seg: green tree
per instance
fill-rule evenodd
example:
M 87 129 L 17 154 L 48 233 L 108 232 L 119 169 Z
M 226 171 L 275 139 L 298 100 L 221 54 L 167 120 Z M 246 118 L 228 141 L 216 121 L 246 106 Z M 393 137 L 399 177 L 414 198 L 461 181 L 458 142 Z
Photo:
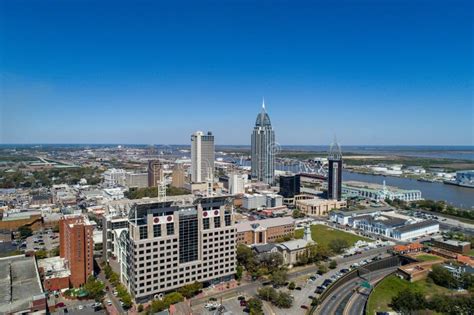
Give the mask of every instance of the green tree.
M 327 272 L 328 270 L 326 266 L 322 264 L 320 265 L 319 265 L 317 273 L 321 275 Z
M 295 283 L 294 282 L 290 282 L 288 286 L 289 291 L 290 290 L 294 290 L 296 287 Z
M 432 270 L 428 275 L 433 281 L 436 284 L 444 287 L 453 289 L 458 287 L 459 285 L 458 280 L 445 268 L 440 265 L 433 265 Z
M 18 229 L 21 238 L 24 239 L 28 237 L 33 235 L 33 233 L 32 229 L 28 226 L 20 226 Z
M 347 240 L 343 239 L 334 239 L 329 243 L 329 247 L 333 253 L 337 254 L 341 254 L 344 250 L 350 247 L 350 245 Z
M 281 291 L 279 293 L 273 302 L 277 307 L 282 308 L 289 308 L 292 306 L 293 300 L 289 293 L 288 293 Z
M 254 252 L 253 252 L 251 248 L 243 244 L 238 244 L 236 250 L 236 256 L 238 264 L 242 265 L 248 271 L 252 273 L 252 272 L 256 271 L 257 267 L 256 256 Z
M 294 219 L 303 218 L 305 217 L 305 213 L 304 213 L 299 209 L 294 209 L 292 213 L 292 216 Z
M 258 297 L 263 300 L 273 302 L 277 298 L 278 294 L 274 288 L 270 286 L 266 286 L 259 289 L 257 292 Z
M 274 271 L 278 269 L 282 266 L 284 261 L 283 256 L 281 253 L 277 252 L 272 252 L 274 253 L 269 253 L 261 254 L 259 258 L 259 262 L 269 270 L 267 271 L 271 273 Z
M 97 301 L 101 301 L 105 294 L 104 287 L 105 289 L 105 287 L 104 283 L 98 280 L 92 275 L 87 279 L 86 285 L 85 283 L 84 288 L 87 291 L 88 297 Z
M 193 297 L 194 296 L 201 290 L 203 286 L 202 283 L 195 281 L 194 283 L 186 285 L 178 289 L 178 292 L 183 296 L 188 299 Z
M 281 269 L 273 271 L 270 277 L 272 282 L 276 285 L 279 286 L 283 285 L 287 280 L 287 271 L 283 269 Z
M 57 247 L 53 248 L 50 252 L 50 256 L 52 257 L 61 255 L 60 254 L 60 250 L 59 247 Z
M 138 313 L 139 312 L 143 312 L 144 308 L 143 304 L 139 304 L 137 308 Z
M 427 303 L 422 293 L 415 291 L 411 289 L 407 289 L 400 292 L 394 297 L 392 298 L 391 305 L 393 309 L 403 314 L 413 314 L 414 312 L 425 308 Z
M 337 262 L 335 260 L 331 260 L 329 264 L 329 268 L 331 269 L 335 269 L 337 266 Z
M 242 278 L 243 272 L 243 268 L 239 263 L 236 268 L 236 272 L 235 277 L 236 280 L 240 280 Z
M 251 315 L 262 315 L 264 314 L 262 308 L 262 302 L 260 299 L 256 298 L 250 298 L 247 303 L 248 307 L 250 312 L 248 313 Z
M 43 259 L 48 257 L 48 252 L 45 250 L 37 250 L 35 253 L 36 258 L 39 259 Z
M 184 300 L 183 296 L 178 292 L 172 292 L 164 296 L 163 300 L 168 306 L 174 304 L 178 303 Z

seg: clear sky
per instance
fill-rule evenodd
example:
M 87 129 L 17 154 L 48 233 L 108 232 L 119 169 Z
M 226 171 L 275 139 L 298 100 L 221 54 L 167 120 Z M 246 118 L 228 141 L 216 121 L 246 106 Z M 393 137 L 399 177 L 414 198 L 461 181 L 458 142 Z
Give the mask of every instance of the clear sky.
M 473 1 L 366 0 L 362 1 L 210 1 L 98 1 L 0 0 L 0 125 L 0 143 L 100 143 L 187 144 L 194 130 L 213 131 L 217 144 L 250 144 L 250 135 L 263 95 L 279 144 L 328 144 L 336 133 L 341 144 L 428 144 L 474 145 L 473 72 Z

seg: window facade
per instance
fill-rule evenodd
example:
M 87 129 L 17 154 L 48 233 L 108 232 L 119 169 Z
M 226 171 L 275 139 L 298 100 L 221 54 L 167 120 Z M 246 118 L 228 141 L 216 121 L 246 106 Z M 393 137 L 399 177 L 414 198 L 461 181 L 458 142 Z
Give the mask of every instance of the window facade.
M 149 238 L 148 237 L 148 232 L 147 228 L 149 227 L 146 226 L 140 226 L 139 229 L 139 234 L 140 240 L 145 239 Z
M 197 214 L 192 214 L 190 215 L 181 215 L 179 223 L 179 262 L 184 263 L 196 260 L 198 259 L 199 233 L 198 232 L 198 219 Z
M 174 223 L 167 223 L 166 225 L 167 231 L 167 235 L 174 235 Z
M 154 237 L 161 237 L 162 235 L 161 228 L 161 224 L 157 224 L 153 226 L 153 231 Z

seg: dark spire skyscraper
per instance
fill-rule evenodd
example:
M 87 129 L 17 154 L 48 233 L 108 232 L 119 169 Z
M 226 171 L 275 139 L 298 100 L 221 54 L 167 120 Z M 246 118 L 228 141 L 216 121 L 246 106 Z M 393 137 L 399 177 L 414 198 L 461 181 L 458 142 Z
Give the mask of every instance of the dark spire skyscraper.
M 335 138 L 333 143 L 330 146 L 328 160 L 328 188 L 327 195 L 328 199 L 341 200 L 342 180 L 342 156 L 341 149 Z
M 262 111 L 258 114 L 251 138 L 251 168 L 252 178 L 268 184 L 272 184 L 274 180 L 275 165 L 275 161 L 274 157 L 275 153 L 275 135 L 271 125 L 270 119 L 265 109 L 265 104 L 263 100 L 262 105 Z

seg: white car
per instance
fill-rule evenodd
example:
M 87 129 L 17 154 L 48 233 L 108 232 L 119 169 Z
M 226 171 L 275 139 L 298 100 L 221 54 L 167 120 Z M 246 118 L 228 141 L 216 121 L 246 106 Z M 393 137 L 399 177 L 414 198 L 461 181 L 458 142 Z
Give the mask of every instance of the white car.
M 78 310 L 82 310 L 84 308 L 83 305 L 79 305 L 78 308 Z
M 112 304 L 111 300 L 107 300 L 107 305 L 109 306 L 113 305 Z

